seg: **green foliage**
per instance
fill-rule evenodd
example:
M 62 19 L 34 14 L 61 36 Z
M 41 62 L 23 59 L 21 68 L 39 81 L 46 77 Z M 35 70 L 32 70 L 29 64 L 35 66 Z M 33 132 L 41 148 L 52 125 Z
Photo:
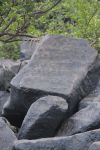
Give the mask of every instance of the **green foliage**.
M 14 60 L 16 60 L 20 58 L 20 42 L 16 42 L 4 44 L 5 43 L 0 42 L 0 58 L 4 57 Z
M 43 11 L 51 7 L 54 2 L 46 0 L 44 4 L 44 2 L 35 2 L 28 0 L 16 0 L 17 4 L 12 7 L 11 6 L 13 2 L 8 0 L 4 1 L 6 0 L 2 1 L 2 6 L 0 6 L 0 10 L 1 18 L 5 16 L 6 16 L 6 12 L 11 8 L 9 15 L 6 18 L 2 23 L 0 27 L 0 32 L 5 28 L 8 22 L 11 18 L 16 18 L 10 25 L 7 29 L 8 30 L 12 33 L 16 34 L 16 29 L 21 28 L 24 24 L 26 19 L 30 21 L 29 27 L 28 25 L 24 33 L 27 34 L 34 35 L 43 36 L 46 34 L 59 34 L 67 36 L 70 36 L 78 38 L 85 38 L 89 40 L 91 46 L 92 46 L 99 51 L 100 51 L 100 1 L 96 0 L 63 0 L 55 7 L 48 12 L 48 13 L 36 15 L 32 16 L 32 12 L 34 12 L 42 5 L 41 10 Z M 4 47 L 0 53 L 1 54 L 12 59 L 15 59 L 15 56 L 8 56 L 7 54 L 11 52 L 13 54 L 17 54 L 18 56 L 20 49 L 18 45 L 20 44 L 15 42 L 11 44 L 8 43 L 6 47 L 4 43 L 0 43 L 0 51 L 2 47 Z M 4 40 L 8 38 L 9 36 L 7 35 L 3 37 Z M 24 19 L 23 14 L 27 14 Z M 18 40 L 19 37 L 14 38 Z M 46 4 L 45 6 L 43 5 Z

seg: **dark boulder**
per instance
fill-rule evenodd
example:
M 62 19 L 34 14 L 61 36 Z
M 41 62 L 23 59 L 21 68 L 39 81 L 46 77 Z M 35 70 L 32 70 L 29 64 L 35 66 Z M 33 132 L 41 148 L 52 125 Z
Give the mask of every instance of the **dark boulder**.
M 13 132 L 7 125 L 5 122 L 5 118 L 4 120 L 1 116 L 0 119 L 0 150 L 12 150 L 12 148 L 15 140 L 16 142 L 17 139 Z
M 63 125 L 62 126 L 58 133 L 58 136 L 67 136 L 72 135 L 78 133 L 80 133 L 96 129 L 100 128 L 100 102 L 97 102 L 93 103 L 87 107 L 81 110 L 76 113 L 66 121 L 67 122 Z
M 4 74 L 4 70 L 2 66 L 0 66 L 0 91 L 4 91 L 5 89 L 5 85 Z
M 61 98 L 62 97 L 52 96 L 48 96 L 41 98 L 32 104 L 28 111 L 28 112 L 25 117 L 20 130 L 18 135 L 18 139 L 36 139 L 41 138 L 52 137 L 54 136 L 57 129 L 62 122 L 65 116 L 68 109 L 68 105 L 65 99 Z
M 78 134 L 71 136 L 60 137 L 48 138 L 44 138 L 36 140 L 20 140 L 16 141 L 14 145 L 13 150 L 88 150 L 90 146 L 93 142 L 98 141 L 100 140 L 100 129 L 96 130 L 95 130 L 83 133 Z
M 11 83 L 12 87 L 11 88 L 11 94 L 10 99 L 5 106 L 3 111 L 3 115 L 13 124 L 15 124 L 14 120 L 15 118 L 19 118 L 19 126 L 21 125 L 22 121 L 26 114 L 31 104 L 37 100 L 38 99 L 44 96 L 49 95 L 59 96 L 63 98 L 67 101 L 69 105 L 68 110 L 68 115 L 66 115 L 66 119 L 67 118 L 73 114 L 76 110 L 76 108 L 80 100 L 90 93 L 90 92 L 94 90 L 96 86 L 99 81 L 100 75 L 100 65 L 97 51 L 90 47 L 88 41 L 84 39 L 78 39 L 70 37 L 68 37 L 60 35 L 46 35 L 43 39 L 42 41 L 36 49 L 30 61 L 19 73 L 16 77 L 14 77 Z
M 0 118 L 2 116 L 2 112 L 4 104 L 5 104 L 9 97 L 11 95 L 5 91 L 0 91 Z

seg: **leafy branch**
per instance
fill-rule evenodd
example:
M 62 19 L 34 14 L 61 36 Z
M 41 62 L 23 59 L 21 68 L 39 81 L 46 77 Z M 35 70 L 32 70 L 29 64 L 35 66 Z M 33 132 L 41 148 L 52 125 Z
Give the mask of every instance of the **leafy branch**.
M 16 38 L 18 37 L 27 36 L 25 37 L 35 38 L 35 36 L 34 35 L 30 35 L 25 32 L 27 32 L 27 28 L 30 26 L 30 22 L 32 18 L 35 18 L 39 16 L 37 15 L 41 15 L 46 13 L 56 6 L 57 4 L 61 2 L 61 0 L 59 0 L 55 3 L 49 8 L 43 11 L 40 9 L 48 4 L 48 1 L 47 3 L 40 6 L 36 8 L 36 11 L 29 14 L 27 12 L 20 15 L 21 20 L 22 18 L 22 24 L 21 22 L 19 27 L 19 22 L 16 29 L 14 30 L 15 29 L 11 29 L 11 25 L 15 22 L 17 21 L 16 15 L 10 19 L 8 18 L 7 18 L 9 15 L 12 9 L 16 4 L 17 3 L 12 2 L 12 4 L 5 16 L 5 17 L 2 17 L 0 22 L 0 26 L 2 26 L 3 20 L 4 22 L 4 19 L 8 20 L 8 22 L 4 28 L 4 30 L 3 28 L 0 32 L 0 41 L 7 43 L 16 41 L 20 41 L 23 39 L 21 38 Z

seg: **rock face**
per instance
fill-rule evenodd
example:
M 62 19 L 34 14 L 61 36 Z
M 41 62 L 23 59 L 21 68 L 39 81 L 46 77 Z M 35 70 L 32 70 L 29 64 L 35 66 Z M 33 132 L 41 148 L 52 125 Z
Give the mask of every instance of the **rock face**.
M 100 103 L 100 94 L 98 93 L 93 93 L 95 94 L 90 94 L 79 102 L 78 110 L 80 110 L 86 107 L 96 101 L 99 101 Z
M 4 82 L 5 84 L 4 75 L 4 68 L 3 70 L 2 66 L 0 66 L 0 91 L 4 91 L 5 89 L 5 85 Z
M 16 142 L 17 139 L 14 134 L 11 130 L 6 124 L 2 117 L 0 117 L 0 150 L 12 150 L 12 148 L 15 140 Z
M 100 128 L 100 102 L 96 102 L 94 103 L 93 103 L 87 107 L 81 110 L 76 113 L 66 121 L 66 122 L 61 128 L 58 133 L 58 136 L 65 136 L 72 135 L 78 133 L 80 133 L 95 129 Z
M 33 54 L 35 50 L 35 49 L 38 45 L 40 43 L 35 42 L 34 39 L 31 38 L 31 39 L 28 37 L 23 37 L 23 42 L 22 40 L 21 47 L 20 58 L 22 61 L 25 60 L 29 60 Z
M 100 129 L 96 130 L 95 130 L 83 133 L 77 134 L 72 136 L 58 137 L 50 138 L 46 138 L 35 140 L 22 140 L 16 141 L 14 146 L 13 149 L 14 150 L 88 150 L 91 144 L 96 141 L 100 140 Z
M 100 93 L 100 80 L 96 87 L 94 91 L 91 93 Z
M 95 142 L 90 146 L 89 150 L 100 150 L 100 141 L 96 142 Z
M 20 131 L 18 135 L 18 139 L 36 139 L 41 138 L 52 137 L 54 136 L 57 129 L 59 125 L 60 125 L 64 118 L 66 114 L 68 108 L 68 104 L 67 104 L 66 100 L 60 97 L 54 96 L 47 96 L 42 98 L 41 98 L 32 104 L 26 115 L 22 125 Z
M 3 91 L 7 89 L 11 86 L 10 83 L 13 77 L 17 74 L 18 70 L 20 70 L 24 67 L 22 66 L 25 66 L 28 62 L 29 61 L 24 61 L 21 66 L 20 69 L 19 68 L 20 64 L 20 60 L 17 60 L 16 62 L 9 59 L 3 58 L 1 59 L 0 60 L 0 66 L 1 64 L 0 69 L 0 90 Z
M 0 118 L 2 115 L 3 105 L 5 104 L 8 99 L 10 95 L 10 94 L 5 91 L 0 91 Z
M 43 39 L 42 41 L 36 49 L 30 61 L 19 73 L 16 77 L 14 77 L 11 83 L 12 86 L 10 99 L 7 103 L 4 108 L 3 115 L 13 124 L 18 118 L 19 122 L 20 123 L 16 125 L 20 126 L 22 122 L 22 121 L 26 114 L 31 104 L 41 97 L 48 95 L 61 96 L 59 97 L 65 98 L 69 105 L 68 110 L 68 116 L 72 115 L 75 111 L 77 105 L 79 101 L 92 91 L 96 86 L 99 81 L 100 71 L 100 65 L 97 51 L 90 47 L 88 41 L 84 39 L 77 39 L 75 38 L 58 35 L 46 35 Z

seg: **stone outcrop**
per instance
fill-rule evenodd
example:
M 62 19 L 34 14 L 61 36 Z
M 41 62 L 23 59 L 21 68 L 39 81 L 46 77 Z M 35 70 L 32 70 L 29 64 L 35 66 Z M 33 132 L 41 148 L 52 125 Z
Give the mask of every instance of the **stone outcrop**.
M 62 97 L 52 96 L 47 96 L 42 98 L 41 98 L 32 104 L 28 111 L 28 112 L 25 117 L 20 130 L 18 135 L 18 139 L 31 139 L 29 140 L 41 138 L 51 137 L 55 136 L 55 133 L 57 129 L 62 122 L 65 116 L 68 109 L 68 105 L 65 99 L 61 98 Z
M 90 147 L 89 150 L 100 150 L 100 141 L 96 141 L 98 142 L 94 142 Z
M 67 101 L 69 105 L 68 109 L 68 113 L 67 117 L 71 116 L 76 110 L 76 108 L 80 100 L 90 93 L 96 86 L 99 81 L 100 71 L 100 65 L 97 51 L 90 47 L 87 40 L 83 39 L 78 39 L 70 37 L 67 37 L 59 35 L 46 35 L 43 39 L 42 41 L 36 49 L 30 61 L 19 73 L 11 82 L 12 87 L 11 88 L 11 93 L 10 100 L 6 103 L 4 107 L 3 114 L 8 120 L 12 122 L 12 124 L 16 124 L 15 123 L 18 118 L 19 122 L 16 126 L 20 126 L 31 104 L 40 98 L 44 96 L 49 95 L 59 96 L 63 98 Z
M 2 112 L 4 104 L 5 104 L 9 97 L 11 95 L 5 91 L 0 91 L 0 118 L 2 116 Z
M 0 150 L 48 150 L 54 149 L 57 150 L 94 150 L 99 148 L 100 135 L 100 86 L 99 80 L 100 78 L 100 64 L 98 56 L 98 52 L 89 46 L 88 41 L 84 39 L 78 39 L 70 37 L 66 37 L 61 35 L 46 35 L 43 39 L 41 43 L 35 48 L 32 56 L 30 61 L 23 61 L 23 60 L 27 58 L 21 58 L 22 67 L 20 71 L 18 72 L 20 64 L 20 60 L 16 62 L 4 58 L 0 60 L 0 126 Z M 10 86 L 11 86 L 10 94 L 4 91 Z M 33 42 L 30 49 L 33 50 Z M 24 62 L 28 62 L 28 64 L 24 66 Z M 27 48 L 26 46 L 23 50 L 25 51 Z M 24 42 L 23 42 L 25 47 L 25 40 Z M 26 52 L 24 54 L 28 56 Z M 5 117 L 1 117 L 2 115 Z M 16 136 L 18 139 L 17 141 Z
M 15 140 L 16 142 L 17 139 L 13 132 L 7 125 L 2 117 L 0 117 L 0 150 L 12 150 L 12 148 Z
M 94 130 L 87 132 L 78 134 L 71 136 L 60 137 L 48 138 L 44 138 L 36 140 L 22 140 L 16 141 L 14 145 L 13 150 L 31 150 L 29 149 L 34 150 L 88 150 L 90 146 L 93 142 L 98 141 L 100 140 L 100 129 L 96 130 Z
M 88 131 L 95 129 L 100 128 L 100 102 L 97 102 L 93 103 L 87 107 L 79 111 L 69 118 L 63 126 L 62 124 L 62 126 L 58 133 L 58 136 L 65 136 L 72 135 L 78 133 L 80 133 Z

